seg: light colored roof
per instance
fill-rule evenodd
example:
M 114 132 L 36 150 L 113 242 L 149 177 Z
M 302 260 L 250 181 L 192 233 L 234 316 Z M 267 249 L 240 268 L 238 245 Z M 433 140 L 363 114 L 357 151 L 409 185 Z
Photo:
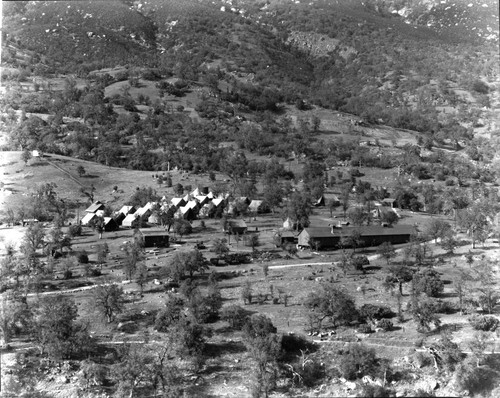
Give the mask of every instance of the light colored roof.
M 169 236 L 169 232 L 164 229 L 156 228 L 150 228 L 146 229 L 139 229 L 140 233 L 144 236 Z
M 103 208 L 105 206 L 99 201 L 97 201 L 91 204 L 85 211 L 89 213 L 94 213 L 98 210 Z
M 225 199 L 219 198 L 215 198 L 217 199 L 213 199 L 212 202 L 216 207 L 220 205 L 224 200 Z
M 263 201 L 261 200 L 252 200 L 249 205 L 249 208 L 252 209 L 257 210 L 263 203 Z
M 181 206 L 186 203 L 185 202 L 184 198 L 172 198 L 171 201 L 172 204 L 177 207 L 177 206 Z
M 104 217 L 104 224 L 106 225 L 112 221 L 114 222 L 114 219 L 110 217 Z
M 188 206 L 181 206 L 178 211 L 182 212 L 181 213 L 181 214 L 185 214 L 190 210 L 192 209 Z
M 143 216 L 149 211 L 151 211 L 150 207 L 147 205 L 145 205 L 145 206 L 138 209 L 134 214 L 137 216 Z
M 82 225 L 86 225 L 94 218 L 98 216 L 94 213 L 88 213 L 82 218 L 81 223 Z
M 198 187 L 194 189 L 191 193 L 192 196 L 199 196 L 201 192 L 200 191 Z
M 149 216 L 148 221 L 149 223 L 158 224 L 160 223 L 159 217 L 155 214 L 153 214 Z
M 124 205 L 119 211 L 119 213 L 121 213 L 125 215 L 127 215 L 134 211 L 135 210 L 134 206 L 130 206 Z
M 131 226 L 131 224 L 135 221 L 137 217 L 136 214 L 128 214 L 122 222 L 122 225 L 125 226 Z
M 209 199 L 213 199 L 214 197 L 214 195 L 212 191 L 210 191 L 207 196 Z
M 193 209 L 197 207 L 198 206 L 198 202 L 194 201 L 196 200 L 193 200 L 189 201 L 186 205 L 186 207 Z

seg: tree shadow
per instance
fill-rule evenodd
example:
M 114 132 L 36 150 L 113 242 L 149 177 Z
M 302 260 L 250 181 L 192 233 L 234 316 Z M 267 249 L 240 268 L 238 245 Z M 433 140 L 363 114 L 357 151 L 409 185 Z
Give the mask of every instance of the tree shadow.
M 210 342 L 205 345 L 204 354 L 212 358 L 219 357 L 226 354 L 237 354 L 245 352 L 246 348 L 244 344 L 240 341 L 226 341 L 222 342 Z
M 370 266 L 366 266 L 365 265 L 364 270 L 367 272 L 374 271 L 372 272 L 378 271 L 382 269 L 383 268 L 379 266 L 369 265 Z

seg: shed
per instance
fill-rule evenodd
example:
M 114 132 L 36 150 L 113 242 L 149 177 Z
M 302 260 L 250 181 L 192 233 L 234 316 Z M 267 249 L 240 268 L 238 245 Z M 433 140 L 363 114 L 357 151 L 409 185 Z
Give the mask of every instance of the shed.
M 341 203 L 341 202 L 337 195 L 333 194 L 331 194 L 330 196 L 329 194 L 328 201 L 329 203 L 333 203 L 335 206 L 339 206 Z
M 264 213 L 268 211 L 268 209 L 263 200 L 252 200 L 249 205 L 248 207 L 249 211 L 253 212 L 254 213 Z
M 286 230 L 291 230 L 295 229 L 296 223 L 295 223 L 288 217 L 283 223 L 283 229 Z
M 82 218 L 81 223 L 81 225 L 85 226 L 89 225 L 89 224 L 94 218 L 98 217 L 95 213 L 91 212 L 89 212 Z
M 279 233 L 277 235 L 279 239 L 280 246 L 282 246 L 286 244 L 297 244 L 298 240 L 298 233 L 295 231 L 290 231 L 286 230 Z
M 186 203 L 186 201 L 182 198 L 172 198 L 171 201 L 172 205 L 178 208 L 179 208 L 185 205 Z
M 223 206 L 224 202 L 224 199 L 222 198 L 216 198 L 212 199 L 212 202 L 215 207 Z
M 382 200 L 382 204 L 386 206 L 390 206 L 392 209 L 395 205 L 396 207 L 396 199 L 392 198 L 386 198 Z
M 39 220 L 35 218 L 30 218 L 32 219 L 23 219 L 22 222 L 22 226 L 24 226 L 28 224 L 29 226 L 29 224 L 38 223 L 39 221 Z
M 118 212 L 124 214 L 126 217 L 126 215 L 135 213 L 135 212 L 137 209 L 133 206 L 124 205 Z
M 118 212 L 114 214 L 113 217 L 115 221 L 118 226 L 122 225 L 123 220 L 125 219 L 126 215 L 120 212 Z
M 223 232 L 227 233 L 236 234 L 245 234 L 248 228 L 246 222 L 243 220 L 227 220 L 223 228 Z
M 136 214 L 129 214 L 123 220 L 121 225 L 124 227 L 131 228 L 133 227 L 134 223 L 138 217 Z
M 240 197 L 235 198 L 234 202 L 243 202 L 247 204 L 248 206 L 251 202 L 251 201 L 248 197 L 244 196 Z
M 176 213 L 177 216 L 186 220 L 191 221 L 189 220 L 194 220 L 196 217 L 196 215 L 193 209 L 186 205 L 179 208 Z
M 152 213 L 150 206 L 146 205 L 136 210 L 137 211 L 133 214 L 137 217 L 141 217 L 145 219 L 147 219 Z
M 118 225 L 114 219 L 110 217 L 104 217 L 104 230 L 107 232 L 115 231 L 118 230 L 119 226 Z
M 323 206 L 325 206 L 325 199 L 323 195 L 322 195 L 316 200 L 315 201 L 313 205 L 316 207 Z
M 195 196 L 195 198 L 198 202 L 200 206 L 203 206 L 211 201 L 210 200 L 208 197 L 209 196 L 202 196 L 199 195 Z
M 94 203 L 85 210 L 85 212 L 90 213 L 95 213 L 100 210 L 104 210 L 105 208 L 104 204 L 103 204 L 99 201 L 95 201 Z
M 152 228 L 150 229 L 139 229 L 139 234 L 143 241 L 145 247 L 169 247 L 169 234 L 166 230 L 157 228 Z

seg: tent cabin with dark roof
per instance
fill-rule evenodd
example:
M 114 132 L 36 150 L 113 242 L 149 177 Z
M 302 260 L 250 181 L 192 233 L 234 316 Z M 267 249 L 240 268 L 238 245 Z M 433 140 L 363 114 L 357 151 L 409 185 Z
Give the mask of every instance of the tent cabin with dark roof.
M 350 236 L 355 231 L 359 232 L 362 242 L 362 246 L 368 247 L 371 246 L 377 246 L 385 242 L 389 242 L 395 244 L 407 243 L 413 235 L 417 235 L 414 227 L 410 225 L 397 225 L 393 227 L 372 226 L 350 227 L 318 227 L 306 228 L 298 235 L 298 247 L 314 247 L 318 249 L 334 249 L 338 248 L 342 238 Z
M 139 235 L 142 239 L 145 247 L 169 247 L 169 233 L 163 229 L 153 228 L 150 229 L 139 229 Z
M 104 217 L 104 229 L 106 232 L 110 232 L 115 231 L 119 229 L 119 225 L 117 223 L 113 218 L 109 217 Z

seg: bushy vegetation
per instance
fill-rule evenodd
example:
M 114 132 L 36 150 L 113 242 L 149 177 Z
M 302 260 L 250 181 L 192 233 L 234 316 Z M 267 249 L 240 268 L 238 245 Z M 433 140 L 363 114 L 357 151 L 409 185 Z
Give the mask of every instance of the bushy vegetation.
M 493 316 L 475 315 L 467 319 L 475 330 L 485 331 L 489 331 L 493 332 L 498 328 L 499 320 Z

